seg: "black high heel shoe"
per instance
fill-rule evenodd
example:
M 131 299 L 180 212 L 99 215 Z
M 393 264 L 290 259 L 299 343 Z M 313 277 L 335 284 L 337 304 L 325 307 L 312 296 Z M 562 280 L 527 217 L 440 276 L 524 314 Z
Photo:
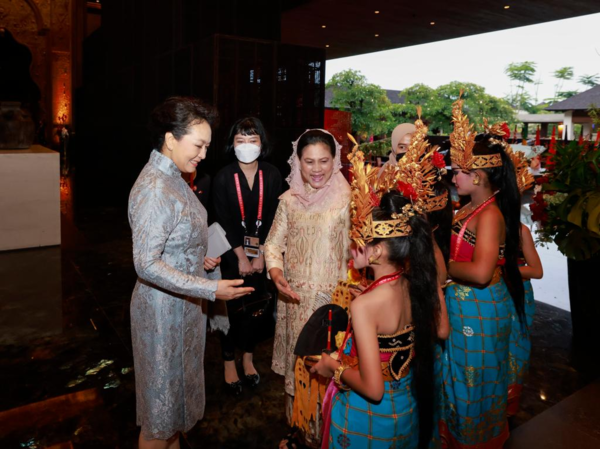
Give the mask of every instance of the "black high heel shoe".
M 238 396 L 242 394 L 243 389 L 241 380 L 240 380 L 230 383 L 224 381 L 226 388 L 225 388 L 227 392 L 235 396 Z
M 244 376 L 247 384 L 249 387 L 253 388 L 257 387 L 260 381 L 260 376 L 257 372 L 257 374 L 247 375 L 247 374 Z

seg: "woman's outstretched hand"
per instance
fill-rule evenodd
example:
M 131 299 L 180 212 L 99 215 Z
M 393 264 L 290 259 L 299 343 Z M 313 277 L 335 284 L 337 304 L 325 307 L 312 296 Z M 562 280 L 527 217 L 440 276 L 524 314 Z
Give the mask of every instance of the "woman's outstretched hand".
M 300 302 L 300 297 L 297 293 L 292 290 L 287 281 L 284 277 L 281 269 L 277 268 L 272 268 L 269 272 L 270 276 L 273 281 L 279 292 L 288 297 L 296 301 Z
M 239 298 L 248 294 L 254 291 L 254 288 L 250 287 L 240 287 L 244 282 L 241 278 L 236 280 L 219 280 L 217 285 L 217 289 L 215 293 L 216 298 L 225 301 Z

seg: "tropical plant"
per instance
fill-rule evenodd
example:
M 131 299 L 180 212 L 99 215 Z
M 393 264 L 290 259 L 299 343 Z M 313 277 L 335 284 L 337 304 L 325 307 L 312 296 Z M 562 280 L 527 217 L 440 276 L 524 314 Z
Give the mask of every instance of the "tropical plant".
M 505 68 L 505 73 L 511 81 L 516 82 L 516 89 L 513 94 L 511 82 L 511 93 L 509 96 L 509 101 L 515 109 L 524 109 L 523 105 L 526 97 L 525 87 L 526 85 L 535 83 L 534 78 L 536 71 L 536 63 L 529 61 L 523 61 L 525 62 L 511 63 Z
M 404 104 L 393 105 L 394 115 L 398 117 L 403 117 L 404 121 L 414 121 L 417 117 L 416 107 L 421 105 L 423 118 L 427 123 L 429 128 L 432 132 L 440 134 L 448 134 L 451 129 L 452 104 L 457 100 L 461 90 L 463 90 L 464 108 L 472 123 L 482 126 L 484 117 L 493 122 L 505 122 L 514 123 L 515 115 L 511 106 L 506 100 L 495 97 L 486 93 L 484 87 L 471 83 L 464 83 L 455 81 L 448 84 L 439 86 L 436 90 L 418 83 L 402 91 L 399 95 L 404 98 Z
M 578 81 L 579 83 L 591 88 L 596 86 L 600 84 L 600 77 L 597 73 L 593 75 L 584 75 L 580 76 Z
M 369 136 L 384 134 L 390 131 L 395 126 L 392 114 L 392 105 L 385 90 L 374 84 L 368 83 L 367 78 L 358 71 L 352 70 L 347 70 L 335 74 L 325 86 L 332 89 L 332 95 L 331 105 L 339 110 L 351 112 L 352 116 L 352 131 L 363 139 Z
M 586 260 L 600 252 L 600 152 L 590 143 L 579 144 L 574 141 L 569 143 L 557 145 L 555 149 L 550 151 L 547 174 L 537 180 L 542 189 L 537 189 L 531 209 L 533 214 L 532 218 L 540 224 L 537 232 L 539 242 L 555 242 L 562 253 L 573 260 Z
M 556 82 L 555 89 L 554 98 L 559 100 L 559 94 L 562 90 L 565 81 L 573 80 L 574 72 L 573 67 L 563 67 L 558 69 L 553 72 L 553 76 L 557 79 L 557 84 Z

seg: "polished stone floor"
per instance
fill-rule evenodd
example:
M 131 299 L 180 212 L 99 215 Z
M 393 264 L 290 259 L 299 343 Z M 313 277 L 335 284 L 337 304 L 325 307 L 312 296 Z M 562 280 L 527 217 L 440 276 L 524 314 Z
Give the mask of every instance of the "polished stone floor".
M 67 187 L 63 193 L 63 243 L 61 247 L 25 250 L 0 253 L 0 371 L 2 390 L 0 397 L 0 448 L 137 448 L 138 429 L 135 423 L 135 401 L 129 320 L 129 300 L 136 276 L 132 266 L 130 234 L 125 210 L 112 208 L 78 209 L 76 215 Z M 270 370 L 271 340 L 264 341 L 257 349 L 256 366 L 263 379 L 255 392 L 245 391 L 239 399 L 224 394 L 218 337 L 209 334 L 206 357 L 207 394 L 206 415 L 182 440 L 183 448 L 273 448 L 287 431 L 283 411 L 283 379 Z M 511 423 L 511 428 L 517 428 L 592 382 L 600 372 L 590 353 L 572 351 L 570 313 L 538 301 L 532 334 L 533 346 L 531 371 L 525 389 L 521 410 Z

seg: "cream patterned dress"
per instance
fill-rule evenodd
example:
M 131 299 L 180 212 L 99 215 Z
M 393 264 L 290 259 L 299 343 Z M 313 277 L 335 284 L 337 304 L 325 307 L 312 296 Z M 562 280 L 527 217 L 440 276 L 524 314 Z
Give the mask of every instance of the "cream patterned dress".
M 294 373 L 295 359 L 294 350 L 299 333 L 315 309 L 315 298 L 318 292 L 333 293 L 339 279 L 346 279 L 347 265 L 349 254 L 349 241 L 348 232 L 350 225 L 349 219 L 350 193 L 345 194 L 340 197 L 339 192 L 329 194 L 317 204 L 305 208 L 289 190 L 280 197 L 280 202 L 268 237 L 265 243 L 265 257 L 267 269 L 280 268 L 290 286 L 301 298 L 299 303 L 279 294 L 277 308 L 277 320 L 273 352 L 272 369 L 277 373 L 285 376 L 285 392 L 294 396 Z

